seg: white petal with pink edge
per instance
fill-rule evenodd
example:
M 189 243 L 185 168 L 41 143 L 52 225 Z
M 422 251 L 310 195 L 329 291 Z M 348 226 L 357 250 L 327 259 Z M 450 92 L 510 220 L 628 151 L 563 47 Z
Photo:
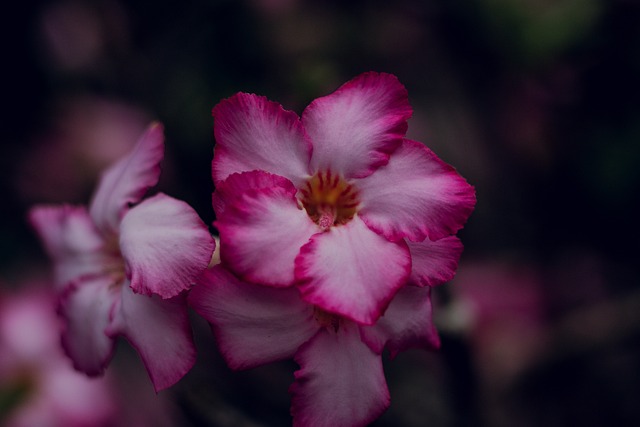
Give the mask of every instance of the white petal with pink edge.
M 373 324 L 384 311 L 394 294 L 406 281 L 410 272 L 411 264 L 409 252 L 405 242 L 391 242 L 373 232 L 356 216 L 347 224 L 330 228 L 327 232 L 313 236 L 310 242 L 302 248 L 300 254 L 296 260 L 296 278 L 304 300 L 327 311 L 341 315 L 363 324 Z
M 356 325 L 343 323 L 338 331 L 322 330 L 311 340 L 302 346 L 294 358 L 301 367 L 295 374 L 295 382 L 291 385 L 293 425 L 297 427 L 307 426 L 322 427 L 350 427 L 365 426 L 380 416 L 389 406 L 390 398 L 383 371 L 381 357 L 370 350 L 361 340 Z
M 370 176 L 354 183 L 360 191 L 361 206 L 359 213 L 364 221 L 370 228 L 391 240 L 398 240 L 406 237 L 413 241 L 421 241 L 428 237 L 433 241 L 457 232 L 464 224 L 474 208 L 476 199 L 474 189 L 450 166 L 441 161 L 436 155 L 422 144 L 414 141 L 405 140 L 390 158 L 389 163 Z
M 295 194 L 295 188 L 274 187 L 255 190 L 249 190 L 227 207 L 215 223 L 220 232 L 221 244 L 221 258 L 238 275 L 249 281 L 270 286 L 283 287 L 292 285 L 294 281 L 294 262 L 302 246 L 307 243 L 312 235 L 320 231 L 317 225 L 310 219 L 305 210 L 299 207 Z
M 29 219 L 32 225 L 37 232 L 48 254 L 54 262 L 56 288 L 60 290 L 71 282 L 87 275 L 91 276 L 100 274 L 107 266 L 112 264 L 116 261 L 103 252 L 104 240 L 93 223 L 85 207 L 64 205 L 60 206 L 48 206 L 40 205 L 31 209 L 29 213 Z
M 120 248 L 125 262 L 127 274 L 135 291 L 147 295 L 156 294 L 164 298 L 170 298 L 191 287 L 197 276 L 207 267 L 214 249 L 215 243 L 207 228 L 197 214 L 188 204 L 161 193 L 144 201 L 127 212 L 121 221 Z
M 231 174 L 254 170 L 261 170 L 285 177 L 298 185 L 309 175 L 308 167 L 312 149 L 311 144 L 297 115 L 293 112 L 284 110 L 280 104 L 269 101 L 264 97 L 251 94 L 239 93 L 222 101 L 213 109 L 214 123 L 214 132 L 216 143 L 212 165 L 213 180 L 216 185 Z
M 147 190 L 157 184 L 160 173 L 160 166 L 164 153 L 164 141 L 163 126 L 156 122 L 151 124 L 128 155 L 117 162 L 105 171 L 102 175 L 98 186 L 89 207 L 90 214 L 98 228 L 104 232 L 118 233 L 121 218 L 123 214 L 130 205 L 139 202 Z
M 407 130 L 407 121 L 413 112 L 409 104 L 407 91 L 395 76 L 370 72 L 361 75 L 346 83 L 330 95 L 314 100 L 305 110 L 302 116 L 302 121 L 314 147 L 311 162 L 311 171 L 329 170 L 342 176 L 347 179 L 368 176 L 380 166 L 386 164 L 390 155 L 400 143 Z
M 296 192 L 295 186 L 286 178 L 263 171 L 257 170 L 247 172 L 237 173 L 231 174 L 225 179 L 217 184 L 215 191 L 212 196 L 212 202 L 213 208 L 217 216 L 222 215 L 225 207 L 243 195 L 246 191 L 253 190 L 259 190 L 274 187 L 282 187 L 294 193 Z
M 474 189 L 453 168 L 442 161 L 430 150 L 419 142 L 405 140 L 393 154 L 387 165 L 379 169 L 372 175 L 354 183 L 360 191 L 360 214 L 364 222 L 373 230 L 392 240 L 407 238 L 413 241 L 421 241 L 428 237 L 433 241 L 454 233 L 462 227 L 473 210 L 476 201 Z
M 407 241 L 408 246 L 412 257 L 412 267 L 410 279 L 410 283 L 419 286 L 434 286 L 442 284 L 453 279 L 454 277 L 463 248 L 461 241 L 455 236 L 448 236 L 436 241 L 432 241 L 427 239 L 421 242 L 415 242 Z
M 58 310 L 65 322 L 65 326 L 62 336 L 62 344 L 65 351 L 72 361 L 75 368 L 91 376 L 101 375 L 112 357 L 115 341 L 104 332 L 110 323 L 112 311 L 118 300 L 117 283 L 114 283 L 114 278 L 106 275 L 91 278 L 87 278 L 71 285 L 60 297 Z
M 217 265 L 204 273 L 198 283 L 189 294 L 189 302 L 196 312 L 211 323 L 217 343 L 224 358 L 232 369 L 244 369 L 275 361 L 292 357 L 299 346 L 313 336 L 319 327 L 313 316 L 313 308 L 301 300 L 298 292 L 295 288 L 277 289 L 247 283 L 238 279 L 221 265 Z
M 112 336 L 123 335 L 138 352 L 147 370 L 156 391 L 157 392 L 173 385 L 178 381 L 191 369 L 196 359 L 196 352 L 189 323 L 186 300 L 183 295 L 164 300 L 156 296 L 148 296 L 134 293 L 129 284 L 125 283 L 122 288 L 120 303 L 114 311 L 113 320 L 106 333 Z
M 440 341 L 432 319 L 432 308 L 430 294 L 431 290 L 429 287 L 421 288 L 410 286 L 404 286 L 396 295 L 383 315 L 374 326 L 364 326 L 360 328 L 363 341 L 367 343 L 371 349 L 380 354 L 386 345 L 389 349 L 391 358 L 395 357 L 398 352 L 411 348 L 418 348 L 437 349 L 440 345 Z

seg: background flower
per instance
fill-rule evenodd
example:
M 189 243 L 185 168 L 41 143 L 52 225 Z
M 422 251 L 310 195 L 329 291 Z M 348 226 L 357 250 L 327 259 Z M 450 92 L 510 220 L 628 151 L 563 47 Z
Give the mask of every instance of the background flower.
M 7 427 L 20 427 L 37 426 L 48 427 L 108 426 L 116 420 L 117 410 L 114 385 L 111 379 L 90 379 L 74 370 L 59 345 L 60 323 L 55 312 L 55 295 L 50 289 L 32 288 L 15 293 L 5 293 L 0 296 L 0 422 Z
M 185 203 L 161 193 L 142 200 L 145 193 L 158 182 L 164 150 L 163 126 L 153 122 L 130 152 L 108 168 L 102 175 L 89 207 L 62 205 L 38 205 L 29 210 L 29 218 L 54 264 L 55 280 L 59 298 L 59 312 L 66 322 L 61 343 L 77 369 L 91 376 L 101 375 L 112 358 L 116 338 L 123 335 L 138 351 L 157 391 L 173 385 L 188 372 L 196 359 L 186 309 L 185 291 L 206 267 L 211 259 L 215 243 L 197 214 Z

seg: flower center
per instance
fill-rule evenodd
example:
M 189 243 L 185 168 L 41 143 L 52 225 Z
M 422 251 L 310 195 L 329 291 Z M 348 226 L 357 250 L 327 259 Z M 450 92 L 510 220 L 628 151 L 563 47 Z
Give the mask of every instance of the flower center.
M 327 328 L 332 328 L 334 332 L 338 331 L 340 326 L 341 320 L 340 316 L 327 312 L 316 306 L 314 306 L 314 318 L 322 327 Z
M 359 203 L 357 190 L 353 185 L 348 183 L 337 174 L 332 175 L 331 171 L 321 172 L 314 175 L 308 180 L 300 191 L 301 197 L 301 202 L 308 214 L 310 218 L 325 230 L 332 226 L 345 224 L 351 220 L 355 214 Z
M 109 275 L 112 281 L 111 288 L 115 288 L 120 286 L 123 283 L 126 276 L 124 259 L 123 258 L 120 249 L 118 236 L 114 234 L 107 237 L 102 251 L 103 261 L 103 273 Z

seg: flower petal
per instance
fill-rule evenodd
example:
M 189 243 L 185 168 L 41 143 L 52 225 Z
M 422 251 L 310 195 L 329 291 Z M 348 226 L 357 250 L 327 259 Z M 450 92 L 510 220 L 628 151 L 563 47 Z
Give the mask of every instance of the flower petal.
M 103 239 L 94 225 L 85 207 L 64 205 L 58 206 L 48 206 L 40 205 L 31 209 L 29 213 L 30 222 L 38 234 L 48 254 L 54 262 L 56 284 L 59 289 L 82 276 L 100 274 L 106 265 L 115 262 L 101 251 L 104 244 Z
M 289 180 L 281 176 L 258 170 L 232 174 L 222 181 L 218 183 L 212 197 L 212 205 L 217 216 L 221 216 L 226 205 L 236 200 L 249 190 L 259 190 L 278 186 L 283 187 L 295 193 L 295 188 Z
M 344 426 L 364 426 L 376 419 L 387 409 L 391 402 L 382 367 L 381 357 L 370 350 L 361 340 L 356 325 L 343 323 L 338 331 L 322 330 L 314 338 L 303 345 L 295 356 L 295 360 L 301 367 L 295 374 L 295 381 L 290 388 L 292 396 L 292 404 L 293 426 L 337 427 Z
M 207 228 L 197 214 L 188 204 L 161 193 L 144 201 L 127 212 L 121 223 L 120 247 L 126 266 L 127 273 L 134 291 L 148 295 L 155 293 L 164 298 L 172 297 L 191 287 L 196 278 L 207 266 L 214 250 L 215 243 Z
M 62 345 L 76 369 L 92 376 L 102 375 L 112 356 L 114 348 L 114 340 L 105 333 L 110 321 L 111 312 L 117 301 L 118 295 L 113 278 L 105 275 L 74 283 L 66 289 L 60 297 L 58 311 L 66 322 L 66 326 L 62 336 Z
M 189 302 L 195 311 L 211 323 L 218 345 L 223 356 L 232 369 L 244 369 L 287 358 L 292 357 L 299 346 L 313 336 L 320 326 L 313 320 L 313 308 L 301 300 L 298 292 L 295 288 L 277 289 L 246 283 L 238 279 L 221 265 L 217 265 L 204 273 L 202 277 L 189 294 Z
M 394 75 L 369 72 L 361 75 L 346 83 L 330 95 L 314 100 L 305 110 L 302 117 L 303 124 L 313 143 L 314 148 L 311 164 L 311 171 L 330 170 L 348 179 L 367 176 L 381 166 L 387 163 L 389 156 L 399 145 L 407 130 L 407 121 L 412 113 L 406 90 Z
M 412 257 L 412 269 L 410 279 L 411 284 L 419 286 L 434 286 L 453 280 L 463 248 L 462 242 L 455 236 L 448 236 L 436 241 L 430 241 L 428 238 L 421 242 L 415 242 L 407 241 L 408 246 Z
M 374 326 L 364 326 L 360 328 L 363 341 L 367 343 L 371 349 L 380 354 L 386 345 L 389 349 L 391 358 L 395 357 L 398 352 L 414 347 L 432 349 L 439 349 L 440 341 L 432 317 L 432 308 L 430 294 L 431 290 L 429 287 L 421 288 L 410 286 L 404 286 L 396 295 L 383 315 Z
M 160 163 L 163 159 L 164 143 L 163 126 L 156 122 L 151 124 L 139 140 L 129 155 L 121 159 L 103 173 L 89 209 L 90 214 L 98 228 L 104 232 L 117 232 L 122 215 L 129 205 L 134 204 L 141 200 L 147 190 L 157 184 L 160 173 Z
M 212 110 L 215 122 L 214 131 L 216 143 L 212 167 L 213 180 L 216 185 L 230 174 L 254 170 L 261 170 L 286 177 L 297 185 L 309 175 L 308 166 L 312 148 L 307 136 L 297 115 L 293 112 L 284 110 L 280 104 L 269 101 L 264 97 L 243 93 L 239 93 L 221 102 Z
M 308 244 L 302 247 L 296 262 L 296 276 L 303 299 L 327 311 L 339 314 L 362 324 L 373 324 L 384 311 L 396 291 L 405 283 L 412 267 L 408 249 L 404 242 L 391 242 L 369 230 L 363 222 L 356 216 L 347 224 L 330 228 L 327 232 L 313 236 Z
M 294 281 L 294 262 L 302 245 L 308 242 L 309 238 L 320 230 L 303 209 L 299 207 L 295 195 L 296 189 L 291 185 L 287 187 L 274 187 L 247 191 L 226 208 L 215 223 L 220 232 L 221 244 L 221 259 L 228 264 L 235 273 L 251 282 L 279 287 L 290 286 Z
M 450 166 L 441 161 L 436 155 L 422 144 L 414 141 L 406 140 L 394 153 L 386 166 L 379 169 L 372 175 L 355 183 L 360 192 L 361 207 L 359 213 L 366 224 L 373 230 L 391 240 L 398 240 L 405 237 L 413 241 L 422 241 L 427 237 L 434 240 L 453 234 L 462 227 L 473 210 L 476 201 L 474 189 Z
M 163 300 L 156 296 L 148 296 L 134 293 L 127 282 L 122 287 L 120 304 L 114 311 L 113 322 L 106 331 L 110 336 L 123 335 L 138 352 L 147 370 L 156 391 L 157 392 L 171 386 L 181 379 L 192 367 L 196 359 L 196 352 L 189 323 L 185 296 L 181 296 Z

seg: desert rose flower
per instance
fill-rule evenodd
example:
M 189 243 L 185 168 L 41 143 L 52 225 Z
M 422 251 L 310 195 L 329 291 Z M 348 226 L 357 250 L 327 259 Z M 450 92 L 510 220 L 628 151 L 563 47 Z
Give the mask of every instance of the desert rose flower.
M 19 292 L 0 294 L 0 424 L 7 427 L 59 427 L 108 426 L 116 419 L 117 407 L 113 386 L 105 379 L 91 379 L 75 371 L 59 346 L 59 324 L 55 311 L 55 295 L 42 289 L 27 289 Z
M 213 109 L 216 144 L 211 171 L 216 189 L 213 198 L 217 219 L 215 224 L 220 233 L 222 263 L 244 281 L 280 288 L 296 285 L 304 302 L 323 311 L 360 324 L 372 325 L 380 318 L 398 290 L 409 281 L 422 287 L 451 279 L 462 246 L 453 235 L 464 225 L 475 204 L 475 191 L 455 170 L 422 144 L 404 138 L 411 113 L 407 92 L 393 75 L 365 73 L 346 83 L 332 94 L 315 100 L 304 111 L 302 118 L 263 97 L 239 92 Z M 450 260 L 439 272 L 432 269 L 429 252 L 435 252 L 436 256 Z
M 54 264 L 57 286 L 60 296 L 59 311 L 67 323 L 62 338 L 63 346 L 77 369 L 89 375 L 101 375 L 112 356 L 116 337 L 124 336 L 140 354 L 156 390 L 171 386 L 189 371 L 195 360 L 195 352 L 187 315 L 186 299 L 184 293 L 209 263 L 215 244 L 206 227 L 193 209 L 185 203 L 160 193 L 143 200 L 144 193 L 158 182 L 164 147 L 163 127 L 155 122 L 147 130 L 130 153 L 105 171 L 89 206 L 37 206 L 30 211 L 30 218 Z
M 405 286 L 396 294 L 383 316 L 372 326 L 361 325 L 345 317 L 327 312 L 304 301 L 296 288 L 272 288 L 249 283 L 237 278 L 222 265 L 216 265 L 205 273 L 189 295 L 189 302 L 200 315 L 210 322 L 222 355 L 232 369 L 244 369 L 279 360 L 293 357 L 300 367 L 295 373 L 295 381 L 291 387 L 293 424 L 297 426 L 364 426 L 379 417 L 389 405 L 390 398 L 382 367 L 381 352 L 386 346 L 393 357 L 400 351 L 410 347 L 438 348 L 439 339 L 431 321 L 430 287 Z

